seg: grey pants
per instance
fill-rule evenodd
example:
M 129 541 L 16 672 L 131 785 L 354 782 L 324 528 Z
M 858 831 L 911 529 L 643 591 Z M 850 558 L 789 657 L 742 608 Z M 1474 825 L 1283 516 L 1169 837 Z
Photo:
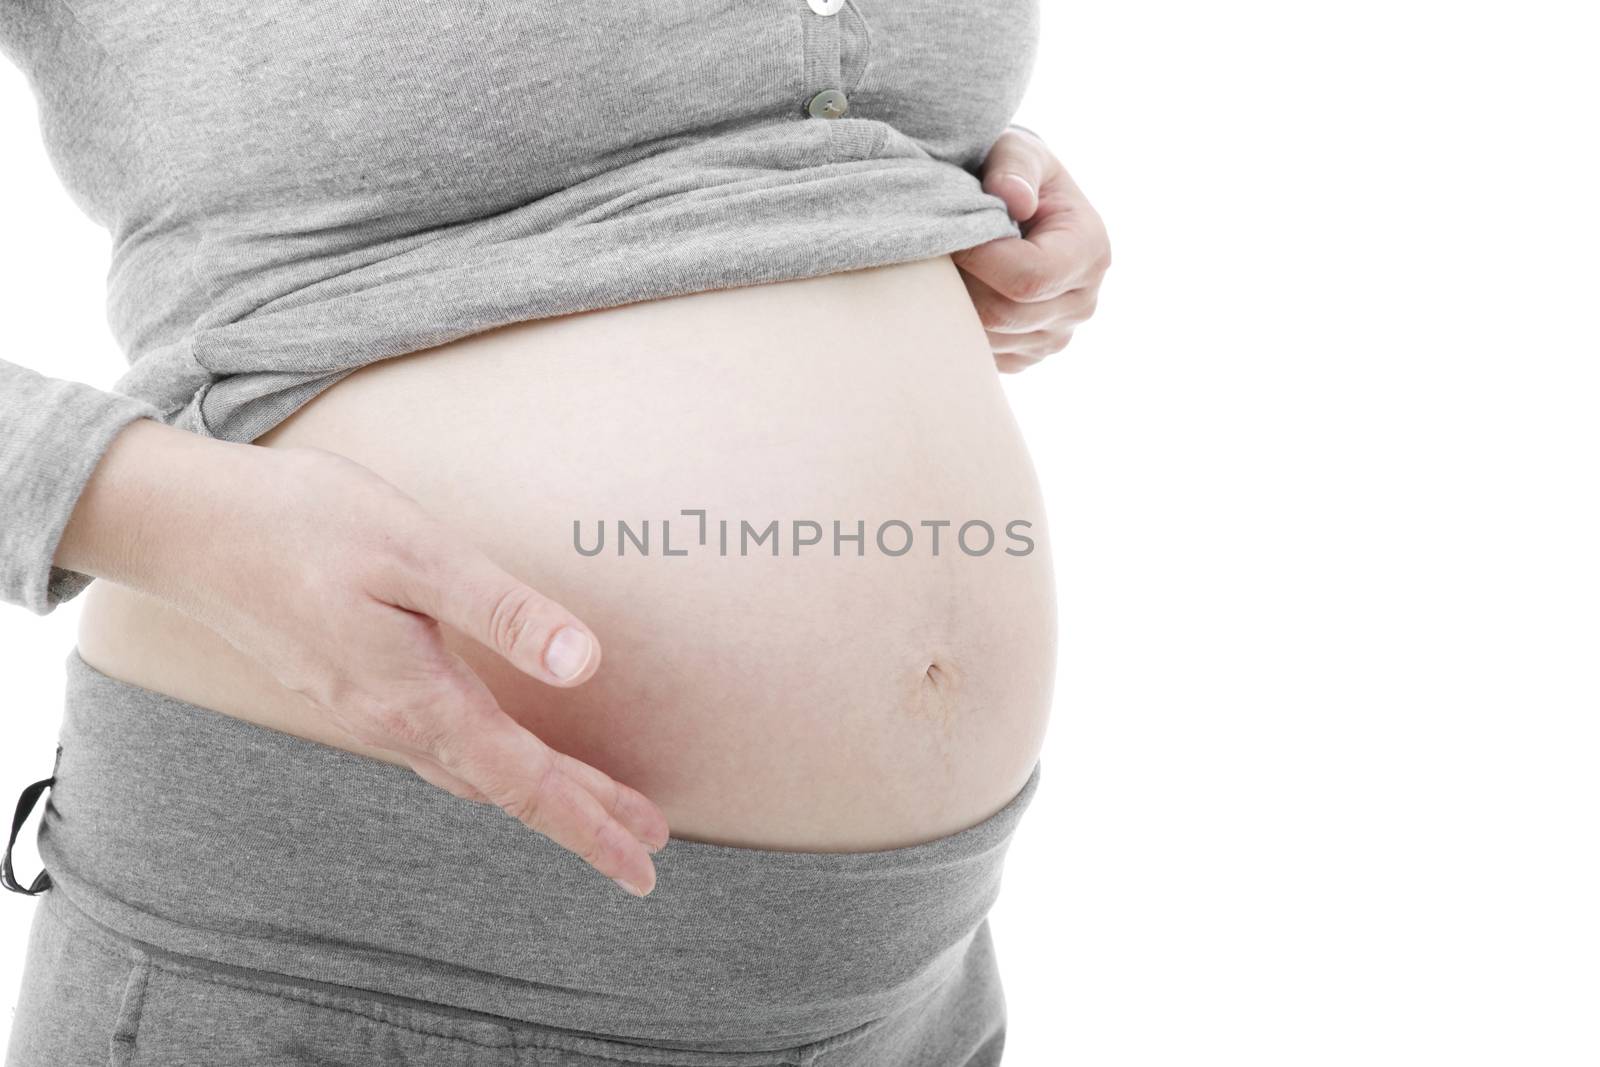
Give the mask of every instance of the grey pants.
M 630 898 L 570 854 L 493 807 L 463 801 L 398 768 L 130 686 L 97 672 L 72 653 L 57 765 L 37 834 L 49 884 L 39 894 L 6 1064 L 16 1067 L 75 1065 L 543 1065 L 563 1067 L 816 1065 L 820 1067 L 975 1067 L 1000 1063 L 1006 1012 L 986 916 L 999 891 L 1005 849 L 1039 782 L 1039 767 L 1007 807 L 974 827 L 918 846 L 867 853 L 781 852 L 672 840 L 657 856 L 658 886 L 648 898 Z

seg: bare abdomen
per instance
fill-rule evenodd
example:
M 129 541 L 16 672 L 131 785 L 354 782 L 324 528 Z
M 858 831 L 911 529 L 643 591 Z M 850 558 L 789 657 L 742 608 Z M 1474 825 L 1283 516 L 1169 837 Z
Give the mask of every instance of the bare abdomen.
M 861 850 L 917 843 L 979 822 L 1021 788 L 1043 742 L 1054 662 L 1054 607 L 1046 528 L 1032 468 L 1001 391 L 982 330 L 954 267 L 945 257 L 894 267 L 700 294 L 513 326 L 364 368 L 332 387 L 258 442 L 266 447 L 319 446 L 360 461 L 454 524 L 504 566 L 573 610 L 593 628 L 605 651 L 600 673 L 578 690 L 549 690 L 452 632 L 452 643 L 485 677 L 505 708 L 552 744 L 639 788 L 663 807 L 676 836 L 766 848 Z M 102 580 L 86 594 L 79 652 L 107 675 L 345 748 L 309 707 L 215 635 L 150 599 Z

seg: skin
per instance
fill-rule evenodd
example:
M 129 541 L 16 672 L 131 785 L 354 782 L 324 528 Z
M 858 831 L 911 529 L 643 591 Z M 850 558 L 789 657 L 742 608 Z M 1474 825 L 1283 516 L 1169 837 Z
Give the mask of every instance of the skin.
M 422 778 L 465 799 L 493 803 L 569 849 L 626 889 L 642 897 L 655 883 L 649 854 L 667 842 L 668 824 L 659 809 L 636 791 L 554 750 L 505 714 L 479 676 L 447 645 L 441 623 L 461 632 L 545 685 L 570 688 L 590 679 L 600 663 L 599 643 L 576 616 L 507 573 L 452 529 L 370 470 L 335 453 L 309 448 L 269 449 L 206 438 L 147 420 L 135 420 L 114 439 L 81 495 L 54 557 L 57 564 L 141 591 L 195 619 L 261 664 L 281 685 L 305 698 L 353 742 L 398 754 Z M 558 642 L 576 639 L 566 656 L 553 653 Z M 181 487 L 170 477 L 173 469 L 186 472 Z
M 994 350 L 999 371 L 1017 373 L 1067 346 L 1076 328 L 1094 314 L 1100 285 L 1112 259 L 1104 223 L 1060 162 L 1038 136 L 1014 126 L 1002 134 L 991 149 L 982 168 L 982 188 L 1003 200 L 1024 233 L 1021 238 L 1004 238 L 955 253 L 952 257 L 960 271 Z
M 572 851 L 634 895 L 648 894 L 656 878 L 650 857 L 668 838 L 667 818 L 653 801 L 600 770 L 552 747 L 503 709 L 481 674 L 480 657 L 454 643 L 456 633 L 552 691 L 583 686 L 597 671 L 602 653 L 592 630 L 574 613 L 504 570 L 455 528 L 364 465 L 317 447 L 259 447 L 213 440 L 140 419 L 115 438 L 81 495 L 55 556 L 56 564 L 144 593 L 204 625 L 310 704 L 353 749 L 385 752 L 440 788 L 474 802 L 493 804 Z M 956 260 L 1002 370 L 1014 371 L 1065 345 L 1073 327 L 1087 317 L 1108 258 L 1099 221 L 1059 164 L 1033 135 L 1016 131 L 1001 137 L 987 159 L 983 181 L 1024 223 L 1024 236 L 971 249 Z

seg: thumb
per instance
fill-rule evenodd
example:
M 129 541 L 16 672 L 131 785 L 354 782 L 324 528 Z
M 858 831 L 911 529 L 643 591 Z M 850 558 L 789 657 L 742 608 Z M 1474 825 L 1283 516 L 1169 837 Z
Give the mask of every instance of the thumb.
M 1050 161 L 1048 150 L 1036 136 L 1010 128 L 1000 136 L 991 148 L 983 167 L 982 187 L 987 192 L 1003 200 L 1013 218 L 1018 221 L 1030 219 L 1038 209 L 1039 195 Z
M 556 687 L 572 687 L 590 679 L 600 664 L 600 647 L 590 630 L 567 609 L 515 578 L 479 552 L 470 549 L 455 553 L 449 562 L 428 569 L 432 573 L 409 576 L 401 596 L 393 598 L 397 606 L 421 612 L 456 629 L 494 651 L 528 675 Z

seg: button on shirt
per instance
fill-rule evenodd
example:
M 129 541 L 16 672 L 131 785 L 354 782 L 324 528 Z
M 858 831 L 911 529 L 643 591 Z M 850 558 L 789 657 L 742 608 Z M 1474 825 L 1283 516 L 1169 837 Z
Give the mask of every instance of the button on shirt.
M 142 416 L 222 440 L 250 442 L 355 368 L 506 324 L 711 289 L 806 277 L 934 256 L 1020 233 L 1001 200 L 983 191 L 976 168 L 1017 109 L 1032 71 L 1041 0 L 707 0 L 691 5 L 648 0 L 477 5 L 442 3 L 304 3 L 297 0 L 90 0 L 0 0 L 0 54 L 29 75 L 50 156 L 73 199 L 109 231 L 107 320 L 131 365 L 112 390 L 46 376 L 0 358 L 0 600 L 44 613 L 86 587 L 89 577 L 53 567 L 53 548 L 102 450 L 123 425 Z
M 808 104 L 807 111 L 813 118 L 840 118 L 848 111 L 848 101 L 844 93 L 836 89 L 826 89 L 813 96 Z
M 825 88 L 809 98 L 807 105 L 807 112 L 811 117 L 829 119 L 842 117 L 848 109 L 848 101 L 845 94 L 840 88 Z M 836 14 L 845 6 L 845 0 L 806 0 L 811 11 L 819 16 L 828 17 Z M 836 33 L 837 27 L 829 27 Z M 833 48 L 837 48 L 837 36 Z

